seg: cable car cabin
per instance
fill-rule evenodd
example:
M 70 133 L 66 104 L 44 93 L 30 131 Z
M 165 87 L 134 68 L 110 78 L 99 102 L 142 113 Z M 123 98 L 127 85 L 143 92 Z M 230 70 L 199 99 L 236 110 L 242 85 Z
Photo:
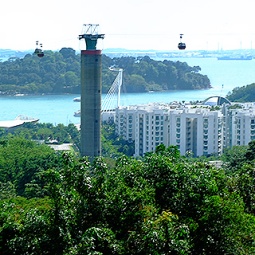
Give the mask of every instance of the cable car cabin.
M 34 54 L 35 54 L 39 57 L 43 57 L 44 56 L 44 52 L 40 49 L 36 48 L 34 52 Z
M 42 52 L 37 53 L 38 58 L 39 57 L 43 57 L 44 55 L 45 54 L 41 51 Z
M 181 41 L 178 45 L 178 49 L 181 50 L 185 50 L 186 48 L 186 44 L 182 42 Z
M 186 44 L 182 42 L 182 40 L 183 34 L 180 34 L 180 42 L 178 44 L 178 49 L 181 50 L 185 50 L 186 48 Z
M 34 54 L 35 54 L 39 57 L 43 57 L 44 55 L 44 53 L 42 49 L 42 45 L 41 43 L 40 46 L 41 48 L 38 48 L 39 41 L 36 41 L 36 46 L 37 46 L 34 52 Z
M 36 54 L 40 53 L 41 50 L 37 48 L 36 48 L 34 52 L 34 54 Z

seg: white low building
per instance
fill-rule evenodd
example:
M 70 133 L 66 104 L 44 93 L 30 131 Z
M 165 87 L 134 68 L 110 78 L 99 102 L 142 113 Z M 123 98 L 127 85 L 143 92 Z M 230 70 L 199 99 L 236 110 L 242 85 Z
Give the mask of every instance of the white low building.
M 239 107 L 225 107 L 223 110 L 225 117 L 225 122 L 224 135 L 226 143 L 225 142 L 225 147 L 230 147 L 238 145 L 248 145 L 249 141 L 255 140 L 255 104 L 253 103 L 246 103 L 242 104 L 238 104 Z

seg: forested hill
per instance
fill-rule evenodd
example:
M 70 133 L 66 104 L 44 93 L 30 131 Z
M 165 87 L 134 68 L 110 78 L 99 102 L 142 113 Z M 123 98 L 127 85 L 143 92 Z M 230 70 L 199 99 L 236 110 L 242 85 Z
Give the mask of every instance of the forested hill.
M 245 86 L 239 87 L 234 88 L 227 96 L 228 99 L 232 102 L 255 102 L 255 83 L 250 84 Z
M 47 51 L 42 59 L 32 54 L 28 54 L 23 58 L 9 58 L 8 61 L 0 62 L 0 94 L 11 94 L 22 93 L 26 94 L 59 93 L 80 93 L 80 54 L 76 54 L 75 50 L 70 48 L 62 48 L 59 52 Z M 108 91 L 116 76 L 116 72 L 109 70 L 109 67 L 113 66 L 124 69 L 123 80 L 123 86 L 126 92 L 140 92 L 168 90 L 182 90 L 205 89 L 211 88 L 210 81 L 206 75 L 200 74 L 201 68 L 198 66 L 191 67 L 186 62 L 160 61 L 155 61 L 147 56 L 138 58 L 132 57 L 110 58 L 103 54 L 102 59 L 102 85 L 104 93 Z

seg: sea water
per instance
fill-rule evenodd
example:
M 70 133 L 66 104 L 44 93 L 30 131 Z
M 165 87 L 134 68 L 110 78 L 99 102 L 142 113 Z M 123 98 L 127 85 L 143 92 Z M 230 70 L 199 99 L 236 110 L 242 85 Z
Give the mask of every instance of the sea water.
M 212 89 L 202 90 L 190 90 L 140 93 L 131 93 L 133 94 L 121 93 L 120 105 L 124 105 L 145 104 L 153 102 L 162 102 L 183 101 L 188 102 L 197 100 L 201 101 L 211 96 L 225 96 L 235 88 L 244 86 L 255 82 L 255 60 L 235 60 L 217 60 L 217 58 L 181 58 L 177 59 L 169 59 L 167 60 L 186 62 L 191 66 L 201 66 L 201 74 L 207 75 L 211 82 Z M 80 103 L 75 102 L 72 100 L 80 95 L 59 95 L 21 96 L 0 96 L 0 120 L 11 120 L 15 118 L 19 115 L 23 115 L 29 117 L 38 118 L 40 123 L 51 123 L 55 125 L 60 124 L 68 125 L 69 123 L 78 124 L 81 120 L 74 116 L 74 112 L 80 109 Z M 123 89 L 125 92 L 125 84 L 123 84 Z M 104 99 L 105 95 L 101 97 Z

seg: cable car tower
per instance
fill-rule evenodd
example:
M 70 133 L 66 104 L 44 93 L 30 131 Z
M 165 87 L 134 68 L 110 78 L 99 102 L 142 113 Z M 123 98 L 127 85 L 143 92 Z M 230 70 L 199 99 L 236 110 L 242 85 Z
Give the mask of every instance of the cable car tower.
M 84 34 L 80 35 L 79 36 L 79 40 L 84 39 L 85 39 L 86 47 L 87 50 L 96 50 L 97 40 L 100 39 L 104 39 L 104 34 L 98 34 L 98 30 L 99 24 L 84 24 L 84 28 L 85 30 Z
M 98 34 L 98 24 L 85 24 L 84 27 L 85 31 L 84 34 L 79 35 L 79 40 L 85 39 L 86 46 L 86 50 L 81 50 L 81 123 L 81 156 L 87 156 L 91 162 L 96 157 L 101 155 L 101 113 L 102 79 L 102 58 L 101 51 L 96 48 L 98 39 L 104 39 L 104 34 Z

